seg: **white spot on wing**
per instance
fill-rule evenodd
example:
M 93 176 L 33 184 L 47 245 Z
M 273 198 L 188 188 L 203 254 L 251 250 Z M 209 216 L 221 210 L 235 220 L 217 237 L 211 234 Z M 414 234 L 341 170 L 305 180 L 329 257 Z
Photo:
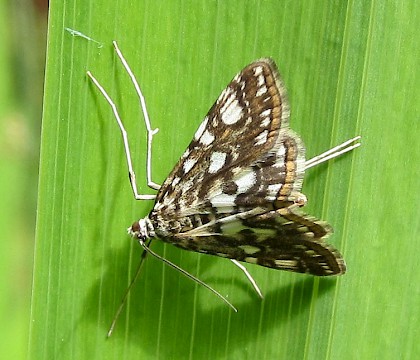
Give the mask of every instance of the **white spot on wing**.
M 179 177 L 175 177 L 172 182 L 172 187 L 174 187 L 179 183 L 180 179 Z
M 187 147 L 187 149 L 182 156 L 183 159 L 187 158 L 189 156 L 190 152 L 190 151 Z
M 283 157 L 285 156 L 286 150 L 284 145 L 281 145 L 278 150 L 277 153 L 278 156 Z
M 188 173 L 196 163 L 197 161 L 194 159 L 188 159 L 184 162 L 183 167 L 184 173 Z
M 276 163 L 272 166 L 278 168 L 282 168 L 284 165 L 284 160 L 286 152 L 284 145 L 281 144 L 278 149 L 276 153 Z
M 271 109 L 266 109 L 268 110 L 263 110 L 265 111 L 261 112 L 260 117 L 264 118 L 269 117 L 271 113 Z
M 297 261 L 293 260 L 275 260 L 274 263 L 278 266 L 286 267 L 289 268 L 293 268 L 297 266 Z
M 225 207 L 220 207 L 216 208 L 216 212 L 220 214 L 222 213 L 225 214 L 229 214 L 233 213 L 234 209 L 234 206 L 223 206 Z M 226 224 L 222 224 L 224 225 L 221 225 L 222 230 L 224 231 L 224 226 L 225 228 Z
M 254 254 L 260 251 L 261 250 L 257 247 L 249 245 L 243 245 L 241 246 L 237 246 L 240 248 L 247 254 L 249 255 Z
M 182 190 L 182 194 L 184 195 L 188 193 L 193 186 L 195 184 L 190 180 L 188 181 L 183 183 Z M 169 196 L 168 198 L 170 198 Z
M 254 73 L 256 76 L 260 76 L 258 75 L 262 74 L 263 69 L 261 68 L 263 67 L 259 66 L 254 69 Z
M 255 138 L 255 145 L 260 145 L 264 144 L 267 140 L 268 134 L 268 130 L 266 130 L 262 132 Z
M 242 107 L 239 105 L 238 100 L 235 99 L 234 101 L 230 103 L 222 113 L 221 116 L 223 123 L 227 124 L 228 125 L 234 124 L 240 120 L 242 116 Z
M 228 88 L 229 89 L 224 89 L 219 97 L 217 101 L 218 104 L 222 103 L 226 103 L 227 99 L 228 96 L 232 96 L 231 90 Z
M 221 207 L 219 208 L 234 206 L 235 204 L 236 195 L 219 194 L 210 199 L 210 201 L 213 207 L 217 208 Z
M 261 122 L 260 127 L 264 127 L 263 128 L 267 127 L 270 123 L 270 118 L 266 117 L 268 118 L 263 118 L 265 119 Z
M 214 137 L 207 129 L 202 135 L 199 140 L 201 144 L 206 145 L 207 145 L 211 144 L 214 140 Z
M 245 173 L 239 178 L 235 181 L 236 185 L 238 186 L 237 193 L 243 193 L 250 189 L 251 187 L 255 185 L 256 180 L 255 173 L 252 171 L 247 171 L 249 172 Z
M 258 97 L 264 95 L 267 91 L 267 87 L 264 85 L 262 86 L 257 90 L 256 95 Z
M 223 218 L 220 222 L 221 222 L 220 228 L 223 234 L 228 234 L 237 233 L 244 228 L 241 223 L 236 222 L 238 221 L 233 220 L 222 222 L 227 218 Z
M 225 163 L 226 159 L 226 153 L 218 152 L 213 152 L 210 158 L 210 162 L 209 171 L 211 173 L 215 173 L 223 167 Z
M 229 257 L 228 256 L 228 255 L 223 253 L 217 253 L 217 256 L 225 258 Z
M 244 260 L 249 263 L 256 264 L 257 264 L 257 259 L 255 258 L 250 257 L 246 257 Z
M 268 196 L 275 196 L 279 192 L 281 187 L 282 187 L 282 184 L 272 184 L 267 186 L 267 192 Z
M 201 137 L 207 125 L 208 121 L 208 118 L 207 115 L 200 125 L 194 136 L 194 139 L 197 140 Z
M 268 110 L 264 110 L 260 115 L 260 118 L 265 120 L 261 121 L 260 127 L 267 127 L 270 122 L 271 109 L 266 109 Z

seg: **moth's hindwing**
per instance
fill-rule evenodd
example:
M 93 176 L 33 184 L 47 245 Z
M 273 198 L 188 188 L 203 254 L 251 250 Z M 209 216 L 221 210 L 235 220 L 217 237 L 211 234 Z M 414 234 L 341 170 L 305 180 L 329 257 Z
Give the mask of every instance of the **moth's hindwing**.
M 346 269 L 344 261 L 338 251 L 324 241 L 332 232 L 331 227 L 326 223 L 303 213 L 297 209 L 283 208 L 248 217 L 231 217 L 227 222 L 222 219 L 208 222 L 208 226 L 196 227 L 190 230 L 177 234 L 172 242 L 176 245 L 185 249 L 233 259 L 272 268 L 321 276 L 336 275 L 344 273 Z

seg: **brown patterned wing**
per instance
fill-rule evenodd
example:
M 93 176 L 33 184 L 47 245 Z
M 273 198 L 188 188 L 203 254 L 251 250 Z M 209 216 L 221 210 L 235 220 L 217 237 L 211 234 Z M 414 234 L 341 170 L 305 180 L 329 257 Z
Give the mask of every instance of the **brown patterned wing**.
M 340 275 L 345 273 L 346 267 L 344 260 L 339 252 L 324 240 L 332 233 L 332 228 L 326 223 L 304 213 L 296 206 L 293 206 L 255 215 L 251 212 L 225 218 L 221 218 L 177 235 L 171 239 L 163 239 L 185 249 L 251 263 L 271 268 L 320 276 Z M 254 213 L 259 211 L 254 209 Z
M 288 129 L 289 109 L 285 89 L 280 79 L 276 65 L 269 59 L 261 59 L 247 66 L 231 81 L 210 110 L 197 131 L 192 142 L 162 186 L 158 193 L 154 211 L 168 218 L 177 218 L 185 216 L 185 213 L 179 213 L 180 208 L 192 212 L 214 211 L 207 194 L 215 195 L 224 188 L 226 192 L 233 192 L 231 179 L 243 176 L 245 170 L 258 167 L 272 157 L 279 157 L 284 151 L 284 141 L 291 138 L 296 142 L 297 156 L 304 159 L 304 149 L 299 138 Z M 281 177 L 285 177 L 286 169 L 276 169 Z M 227 204 L 225 212 L 230 212 Z

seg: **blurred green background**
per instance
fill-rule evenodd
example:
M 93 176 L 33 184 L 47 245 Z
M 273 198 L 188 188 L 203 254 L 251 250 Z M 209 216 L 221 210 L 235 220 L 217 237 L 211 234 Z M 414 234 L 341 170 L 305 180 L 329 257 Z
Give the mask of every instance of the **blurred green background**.
M 25 359 L 28 346 L 30 359 L 199 359 L 206 358 L 229 359 L 413 359 L 419 357 L 420 273 L 417 258 L 420 228 L 419 204 L 420 122 L 419 28 L 420 8 L 418 1 L 211 1 L 64 1 L 51 1 L 44 106 L 39 195 L 37 191 L 39 143 L 47 9 L 42 3 L 3 1 L 0 5 L 0 28 L 3 39 L 0 46 L 0 165 L 1 301 L 0 359 Z M 226 84 L 243 66 L 258 57 L 272 56 L 278 63 L 291 98 L 291 127 L 302 136 L 310 157 L 354 135 L 362 134 L 362 148 L 307 173 L 303 191 L 308 197 L 308 212 L 330 222 L 336 231 L 329 241 L 342 251 L 350 271 L 340 279 L 320 279 L 248 266 L 266 296 L 261 302 L 241 275 L 225 260 L 186 252 L 156 241 L 152 248 L 220 290 L 240 309 L 235 315 L 210 294 L 153 259 L 149 258 L 111 340 L 104 336 L 138 260 L 139 248 L 126 237 L 124 228 L 150 209 L 151 203 L 134 203 L 127 179 L 121 140 L 108 105 L 86 79 L 85 72 L 90 68 L 117 101 L 130 135 L 139 184 L 144 189 L 142 174 L 144 163 L 144 130 L 139 120 L 138 104 L 131 85 L 113 53 L 110 41 L 117 39 L 145 91 L 152 125 L 160 128 L 154 147 L 153 180 L 161 183 L 190 140 L 201 119 Z M 36 200 L 39 196 L 33 298 L 30 305 Z M 102 46 L 67 32 L 66 27 L 78 30 L 101 42 Z
M 0 183 L 0 295 L 0 359 L 22 359 L 27 356 L 32 273 L 38 179 L 39 151 L 41 123 L 47 23 L 47 1 L 9 1 L 1 0 L 0 5 Z

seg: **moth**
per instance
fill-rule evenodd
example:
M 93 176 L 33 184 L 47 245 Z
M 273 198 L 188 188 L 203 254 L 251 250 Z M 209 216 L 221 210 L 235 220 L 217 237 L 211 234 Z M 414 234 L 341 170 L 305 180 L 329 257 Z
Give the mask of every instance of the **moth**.
M 304 174 L 307 169 L 358 147 L 360 136 L 351 139 L 309 160 L 305 160 L 305 147 L 301 139 L 289 126 L 290 109 L 285 88 L 273 59 L 265 58 L 254 61 L 237 74 L 222 92 L 199 126 L 189 146 L 161 186 L 151 181 L 151 143 L 158 129 L 152 130 L 143 96 L 135 77 L 115 42 L 116 51 L 133 82 L 140 100 L 148 133 L 147 180 L 149 187 L 158 190 L 156 195 L 138 194 L 130 153 L 127 135 L 114 103 L 89 71 L 88 74 L 110 104 L 122 132 L 132 188 L 137 200 L 155 200 L 152 211 L 144 218 L 134 222 L 128 231 L 146 250 L 161 258 L 150 250 L 146 241 L 157 238 L 183 249 L 230 259 L 239 265 L 238 261 L 276 269 L 321 276 L 342 275 L 346 270 L 344 259 L 337 249 L 325 241 L 333 231 L 329 224 L 305 213 L 302 209 L 307 201 L 306 196 L 301 192 Z

